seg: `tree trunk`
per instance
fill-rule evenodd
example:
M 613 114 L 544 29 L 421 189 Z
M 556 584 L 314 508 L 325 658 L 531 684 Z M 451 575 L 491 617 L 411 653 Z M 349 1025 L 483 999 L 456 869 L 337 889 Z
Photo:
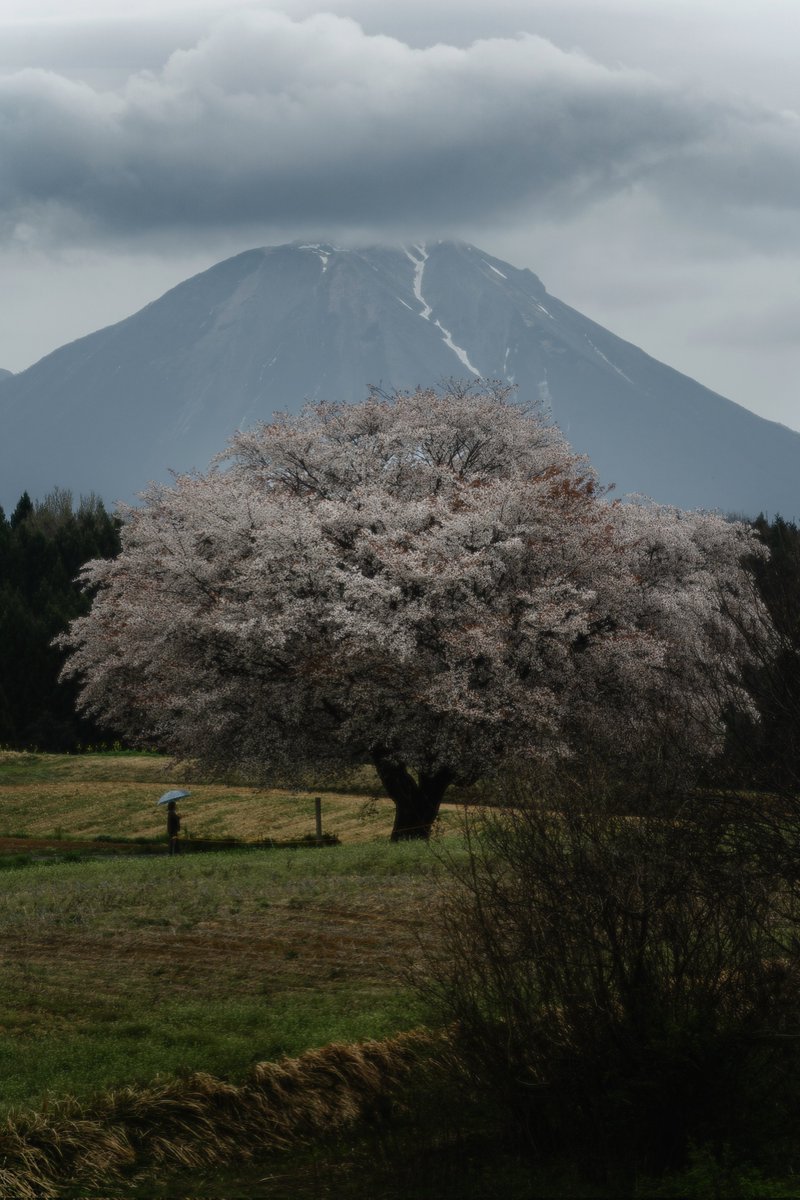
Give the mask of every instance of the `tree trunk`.
M 420 839 L 427 840 L 438 813 L 441 801 L 447 788 L 453 780 L 453 774 L 445 768 L 430 774 L 420 771 L 415 779 L 404 765 L 391 761 L 380 751 L 376 749 L 371 756 L 384 788 L 395 804 L 395 820 L 391 835 L 391 841 Z

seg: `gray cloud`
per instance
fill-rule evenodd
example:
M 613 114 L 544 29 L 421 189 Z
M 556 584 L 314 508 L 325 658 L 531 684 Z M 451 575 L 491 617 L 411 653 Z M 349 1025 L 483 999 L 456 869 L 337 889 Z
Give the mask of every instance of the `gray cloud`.
M 0 365 L 19 369 L 55 346 L 126 315 L 182 278 L 242 249 L 312 234 L 348 242 L 459 235 L 516 264 L 536 270 L 555 294 L 645 349 L 744 404 L 800 428 L 797 388 L 800 343 L 792 337 L 800 266 L 798 150 L 800 4 L 792 0 L 481 0 L 0 0 L 0 272 L 4 285 Z
M 700 345 L 763 351 L 767 350 L 771 354 L 787 350 L 794 353 L 800 339 L 800 302 L 795 295 L 792 300 L 778 304 L 768 303 L 763 310 L 753 311 L 753 305 L 745 306 L 727 314 L 724 319 L 706 323 L 695 332 L 694 338 Z
M 400 230 L 496 218 L 532 206 L 543 212 L 571 209 L 659 171 L 668 175 L 711 138 L 722 114 L 694 104 L 678 90 L 639 70 L 605 67 L 577 52 L 565 52 L 537 35 L 484 39 L 465 47 L 439 44 L 419 50 L 391 37 L 367 34 L 350 18 L 320 13 L 301 20 L 263 9 L 222 18 L 196 46 L 173 53 L 161 70 L 135 73 L 123 86 L 105 90 L 53 71 L 30 69 L 0 76 L 0 207 L 7 226 L 117 234 L 188 226 L 205 227 L 284 223 Z
M 800 211 L 800 115 L 793 112 L 775 112 L 738 106 L 730 111 L 726 123 L 715 129 L 713 137 L 690 148 L 670 164 L 668 171 L 660 163 L 656 168 L 659 189 L 673 201 L 686 197 L 697 203 L 737 210 L 768 209 Z

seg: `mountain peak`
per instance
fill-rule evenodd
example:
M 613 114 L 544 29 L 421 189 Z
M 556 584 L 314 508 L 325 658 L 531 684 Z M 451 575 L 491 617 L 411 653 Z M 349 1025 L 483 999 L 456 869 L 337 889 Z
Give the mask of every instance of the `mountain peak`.
M 58 484 L 78 492 L 97 491 L 107 499 L 126 498 L 173 470 L 205 469 L 235 430 L 311 399 L 360 400 L 372 384 L 387 389 L 434 385 L 445 378 L 495 378 L 516 387 L 520 400 L 550 410 L 577 452 L 588 453 L 604 482 L 684 507 L 704 506 L 756 515 L 760 510 L 800 516 L 800 434 L 763 420 L 646 355 L 549 294 L 539 278 L 463 241 L 426 241 L 348 249 L 319 237 L 242 252 L 187 280 L 124 321 L 61 348 L 19 375 L 3 378 L 0 394 L 5 435 L 0 450 L 1 503 L 8 505 L 24 490 L 43 495 Z

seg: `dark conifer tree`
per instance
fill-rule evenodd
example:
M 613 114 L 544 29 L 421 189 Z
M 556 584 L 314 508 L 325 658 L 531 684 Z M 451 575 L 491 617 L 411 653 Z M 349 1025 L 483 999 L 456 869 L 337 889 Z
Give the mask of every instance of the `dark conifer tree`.
M 773 622 L 777 636 L 777 654 L 750 672 L 749 687 L 758 711 L 759 719 L 754 720 L 742 713 L 731 714 L 727 759 L 732 773 L 739 783 L 791 794 L 800 793 L 800 527 L 778 516 L 770 520 L 761 514 L 753 523 L 770 552 L 768 559 L 756 559 L 751 564 L 761 596 Z
M 58 681 L 64 654 L 51 643 L 73 618 L 87 610 L 89 601 L 75 581 L 82 565 L 90 559 L 115 557 L 119 549 L 119 523 L 95 496 L 82 498 L 75 509 L 71 493 L 57 489 L 35 504 L 26 491 L 20 499 L 9 521 L 0 509 L 0 744 L 16 749 L 37 748 L 42 750 L 71 751 L 82 745 L 111 741 L 114 736 L 75 712 L 75 684 Z
M 12 514 L 10 522 L 12 529 L 15 529 L 24 522 L 29 515 L 33 512 L 33 504 L 27 491 L 24 491 L 17 504 Z

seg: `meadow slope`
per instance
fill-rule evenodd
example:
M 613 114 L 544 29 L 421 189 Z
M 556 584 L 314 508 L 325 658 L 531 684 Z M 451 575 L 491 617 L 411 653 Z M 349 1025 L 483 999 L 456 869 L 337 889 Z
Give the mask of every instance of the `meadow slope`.
M 422 1015 L 404 980 L 437 885 L 435 855 L 424 845 L 390 845 L 391 805 L 340 793 L 324 795 L 325 826 L 342 838 L 342 845 L 292 850 L 253 848 L 169 858 L 164 854 L 122 858 L 110 855 L 77 861 L 36 861 L 35 856 L 6 857 L 0 901 L 0 1069 L 2 1110 L 40 1104 L 47 1094 L 87 1096 L 102 1088 L 200 1068 L 237 1079 L 254 1063 L 336 1040 L 382 1037 L 413 1025 Z M 160 791 L 183 782 L 171 774 L 166 760 L 150 757 L 5 755 L 0 758 L 0 834 L 44 838 L 159 837 L 164 814 L 154 806 Z M 299 838 L 314 831 L 313 797 L 192 783 L 186 824 L 199 836 Z

